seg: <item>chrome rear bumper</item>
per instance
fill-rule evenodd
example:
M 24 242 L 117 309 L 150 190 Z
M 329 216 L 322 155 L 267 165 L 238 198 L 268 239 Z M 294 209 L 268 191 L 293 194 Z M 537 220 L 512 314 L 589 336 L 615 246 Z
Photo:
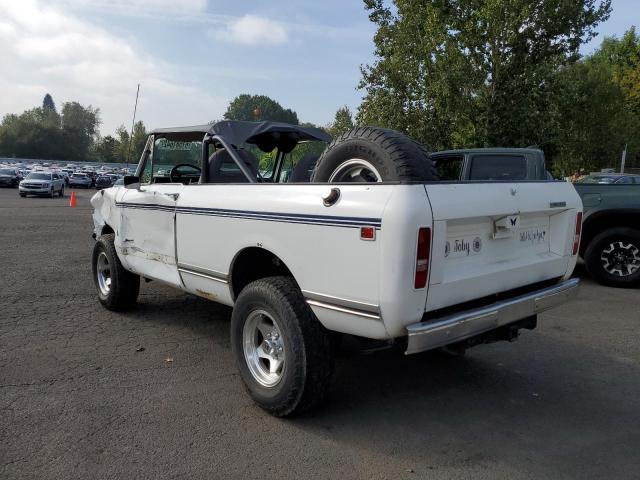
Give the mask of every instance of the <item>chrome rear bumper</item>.
M 412 324 L 407 326 L 408 340 L 406 354 L 416 353 L 448 345 L 500 327 L 553 308 L 576 296 L 579 285 L 579 279 L 569 279 L 556 285 L 498 302 L 487 306 L 465 311 L 419 323 Z

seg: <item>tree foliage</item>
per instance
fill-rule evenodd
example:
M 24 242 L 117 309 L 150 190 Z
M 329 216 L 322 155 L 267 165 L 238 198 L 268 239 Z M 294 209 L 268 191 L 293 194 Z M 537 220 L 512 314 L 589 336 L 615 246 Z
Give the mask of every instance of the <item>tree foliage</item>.
M 41 159 L 79 161 L 126 162 L 129 151 L 129 134 L 123 126 L 118 129 L 116 138 L 110 135 L 99 137 L 100 114 L 99 109 L 90 106 L 85 107 L 77 102 L 64 103 L 60 114 L 57 113 L 53 100 L 48 93 L 43 100 L 43 106 L 25 111 L 21 114 L 7 114 L 0 124 L 0 156 Z M 147 133 L 143 122 L 139 121 L 134 126 L 133 140 L 131 144 L 130 161 L 136 164 L 145 145 Z
M 285 109 L 276 101 L 264 95 L 257 95 L 241 94 L 231 101 L 224 115 L 224 119 L 231 120 L 258 121 L 270 120 L 294 124 L 299 124 L 297 113 L 290 109 Z
M 594 27 L 607 18 L 611 9 L 610 0 L 501 0 L 394 0 L 392 7 L 383 0 L 364 0 L 370 19 L 378 27 L 374 38 L 376 59 L 373 65 L 363 66 L 360 87 L 367 92 L 358 113 L 358 123 L 374 124 L 401 130 L 435 149 L 480 146 L 524 146 L 532 144 L 545 145 L 553 136 L 548 118 L 554 107 L 555 75 L 559 68 L 577 61 L 579 46 L 594 36 Z
M 56 112 L 56 109 L 55 104 L 52 97 L 48 92 L 44 97 L 43 102 L 43 106 L 42 104 L 43 109 L 49 109 L 55 112 Z
M 557 136 L 554 140 L 553 167 L 557 174 L 568 175 L 583 167 L 588 171 L 609 167 L 618 167 L 623 148 L 628 147 L 627 166 L 640 166 L 640 111 L 638 103 L 640 88 L 637 78 L 640 67 L 640 39 L 632 27 L 621 39 L 605 38 L 600 48 L 588 57 L 561 70 L 558 75 L 556 100 L 557 112 L 555 116 Z
M 335 114 L 334 120 L 329 126 L 327 130 L 334 138 L 342 134 L 351 129 L 355 126 L 352 114 L 349 108 L 345 105 L 337 110 Z
M 5 116 L 0 125 L 0 154 L 7 156 L 30 158 L 71 160 L 86 160 L 90 148 L 97 134 L 100 121 L 99 110 L 91 107 L 84 107 L 76 102 L 64 103 L 60 114 L 47 102 L 47 106 L 40 107 L 28 110 L 19 115 L 11 114 Z

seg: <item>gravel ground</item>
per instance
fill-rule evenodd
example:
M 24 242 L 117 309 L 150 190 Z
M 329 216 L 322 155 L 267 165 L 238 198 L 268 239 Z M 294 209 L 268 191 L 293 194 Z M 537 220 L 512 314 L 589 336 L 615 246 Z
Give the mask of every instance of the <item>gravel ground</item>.
M 326 405 L 302 417 L 288 420 L 269 417 L 253 404 L 245 392 L 233 364 L 229 342 L 230 309 L 152 283 L 142 285 L 139 309 L 123 315 L 106 311 L 97 301 L 90 273 L 91 220 L 88 200 L 93 191 L 79 191 L 78 208 L 69 209 L 67 199 L 19 198 L 16 190 L 0 189 L 0 478 L 40 479 L 157 478 L 510 478 L 640 478 L 640 297 L 637 290 L 616 290 L 595 285 L 579 267 L 583 285 L 578 299 L 540 317 L 538 330 L 523 333 L 519 341 L 476 347 L 463 360 L 430 353 L 406 357 L 389 351 L 366 355 L 345 355 L 339 359 L 335 385 Z

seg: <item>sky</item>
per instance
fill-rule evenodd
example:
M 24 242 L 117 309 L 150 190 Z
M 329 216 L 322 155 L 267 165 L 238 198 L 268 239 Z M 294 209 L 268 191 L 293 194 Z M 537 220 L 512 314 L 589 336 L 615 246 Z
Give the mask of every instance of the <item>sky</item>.
M 137 84 L 141 84 L 137 116 L 149 128 L 199 124 L 220 119 L 231 99 L 242 93 L 267 95 L 297 112 L 300 120 L 325 125 L 331 121 L 337 108 L 345 104 L 355 112 L 363 93 L 356 88 L 360 78 L 360 65 L 373 62 L 373 35 L 375 31 L 360 0 L 47 0 L 0 0 L 0 117 L 40 105 L 45 94 L 50 93 L 58 106 L 70 100 L 100 108 L 102 122 L 101 134 L 111 134 L 120 124 L 130 128 Z M 640 26 L 640 0 L 613 0 L 613 11 L 609 20 L 598 27 L 599 36 L 581 49 L 586 55 L 598 46 L 604 35 L 621 35 L 633 24 Z

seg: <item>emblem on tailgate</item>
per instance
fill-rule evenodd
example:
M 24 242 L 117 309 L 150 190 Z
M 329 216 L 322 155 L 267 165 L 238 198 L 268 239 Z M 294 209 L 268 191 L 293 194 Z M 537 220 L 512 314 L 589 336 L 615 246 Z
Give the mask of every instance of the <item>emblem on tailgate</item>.
M 504 238 L 512 236 L 513 232 L 520 228 L 520 215 L 510 215 L 494 220 L 494 226 L 493 239 Z

